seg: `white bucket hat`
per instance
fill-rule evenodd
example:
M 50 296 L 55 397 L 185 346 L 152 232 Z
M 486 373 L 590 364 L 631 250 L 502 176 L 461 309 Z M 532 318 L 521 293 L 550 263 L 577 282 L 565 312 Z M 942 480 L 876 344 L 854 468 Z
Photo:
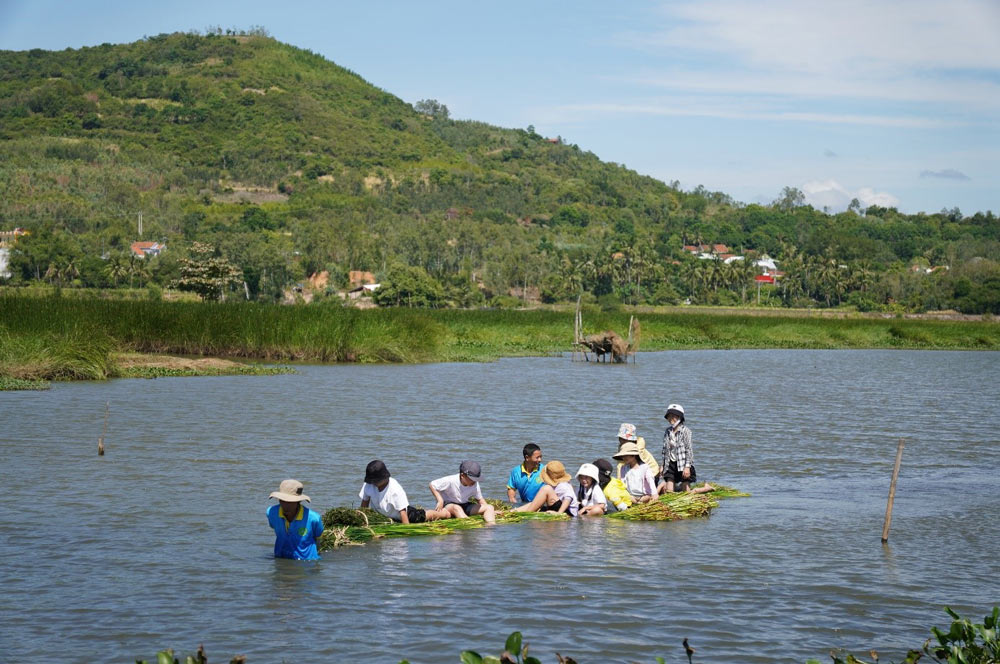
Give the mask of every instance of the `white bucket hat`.
M 599 470 L 596 465 L 589 463 L 583 463 L 576 474 L 576 477 L 585 476 L 592 478 L 595 482 L 599 482 Z

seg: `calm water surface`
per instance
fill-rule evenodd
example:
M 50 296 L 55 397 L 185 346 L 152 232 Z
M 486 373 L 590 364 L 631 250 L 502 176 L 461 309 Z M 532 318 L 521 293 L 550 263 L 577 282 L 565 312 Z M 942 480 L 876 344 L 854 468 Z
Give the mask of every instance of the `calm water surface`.
M 882 351 L 702 351 L 641 354 L 637 366 L 598 366 L 557 358 L 504 360 L 491 364 L 302 367 L 294 376 L 138 380 L 61 384 L 44 393 L 0 393 L 1 440 L 7 507 L 0 515 L 2 570 L 0 660 L 130 662 L 168 646 L 190 653 L 203 641 L 213 662 L 244 652 L 251 662 L 456 661 L 462 648 L 497 654 L 507 634 L 519 629 L 546 663 L 559 651 L 585 662 L 686 661 L 680 641 L 687 636 L 702 662 L 803 662 L 837 647 L 898 659 L 946 621 L 945 604 L 979 619 L 1000 600 L 1000 411 L 1000 353 Z M 724 501 L 709 519 L 672 523 L 623 523 L 600 520 L 512 525 L 439 537 L 384 541 L 327 553 L 319 564 L 272 559 L 266 495 L 286 476 L 302 479 L 317 509 L 355 503 L 366 462 L 382 457 L 415 503 L 429 503 L 428 480 L 454 472 L 465 457 L 482 462 L 485 494 L 499 498 L 524 442 L 539 442 L 546 459 L 560 459 L 571 469 L 614 451 L 618 423 L 631 420 L 658 451 L 665 405 L 675 400 L 688 409 L 699 477 L 750 490 L 753 498 Z M 888 548 L 879 541 L 897 438 L 907 438 Z M 95 455 L 106 401 L 112 407 L 105 458 Z

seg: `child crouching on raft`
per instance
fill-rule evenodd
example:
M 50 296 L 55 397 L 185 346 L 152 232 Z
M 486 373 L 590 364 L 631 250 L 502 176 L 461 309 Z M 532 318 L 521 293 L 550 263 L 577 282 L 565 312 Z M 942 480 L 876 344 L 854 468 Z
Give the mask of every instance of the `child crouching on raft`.
M 364 483 L 359 494 L 362 508 L 371 508 L 388 517 L 403 524 L 418 523 L 461 516 L 465 516 L 459 505 L 447 505 L 442 509 L 434 509 L 426 510 L 410 505 L 406 494 L 401 486 L 390 474 L 382 460 L 373 460 L 367 465 Z
M 571 516 L 577 516 L 579 505 L 576 495 L 570 483 L 571 477 L 566 471 L 562 462 L 553 460 L 547 463 L 540 473 L 539 477 L 544 483 L 532 501 L 518 507 L 513 511 L 524 512 L 553 511 L 557 513 L 565 513 Z
M 441 510 L 448 506 L 454 505 L 458 507 L 461 514 L 457 518 L 463 518 L 477 514 L 481 514 L 487 524 L 495 524 L 495 508 L 486 502 L 482 494 L 479 483 L 481 476 L 481 467 L 478 462 L 466 460 L 461 463 L 457 474 L 438 478 L 430 483 L 429 488 L 436 501 L 435 510 Z
M 604 514 L 607 509 L 607 500 L 599 484 L 600 470 L 593 464 L 586 463 L 581 465 L 576 475 L 579 485 L 576 496 L 580 506 L 578 516 L 599 516 Z
M 632 497 L 628 492 L 623 481 L 613 476 L 614 468 L 609 460 L 601 458 L 594 461 L 593 465 L 598 468 L 598 483 L 604 495 L 608 502 L 607 511 L 623 511 L 629 508 L 633 503 Z

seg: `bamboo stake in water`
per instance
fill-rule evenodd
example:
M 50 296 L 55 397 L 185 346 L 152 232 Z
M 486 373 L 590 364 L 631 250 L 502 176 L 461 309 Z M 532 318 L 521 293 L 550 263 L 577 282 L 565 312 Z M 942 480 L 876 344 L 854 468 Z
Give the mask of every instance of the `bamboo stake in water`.
M 98 455 L 103 457 L 105 449 L 104 446 L 104 441 L 107 431 L 108 422 L 109 414 L 109 402 L 106 402 L 106 407 L 104 423 L 102 434 L 99 438 L 98 445 Z
M 891 521 L 893 504 L 895 492 L 901 461 L 905 438 L 900 438 L 898 444 L 894 467 L 892 475 L 884 524 L 881 540 L 883 544 L 887 543 Z

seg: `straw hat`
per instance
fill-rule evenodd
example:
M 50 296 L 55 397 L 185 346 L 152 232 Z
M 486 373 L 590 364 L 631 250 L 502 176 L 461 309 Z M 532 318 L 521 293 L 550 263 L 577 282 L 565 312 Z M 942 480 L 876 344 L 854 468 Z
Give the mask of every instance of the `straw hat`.
M 576 474 L 576 477 L 585 476 L 592 478 L 595 482 L 599 481 L 599 470 L 595 464 L 585 463 L 580 466 L 580 468 Z
M 559 461 L 554 460 L 547 463 L 540 473 L 540 479 L 547 484 L 554 486 L 560 483 L 570 481 L 571 477 L 566 471 L 563 463 Z
M 640 456 L 640 449 L 636 443 L 632 442 L 627 442 L 622 444 L 617 453 L 612 456 L 618 460 L 627 456 Z
M 303 494 L 303 484 L 297 480 L 291 479 L 286 479 L 281 482 L 279 486 L 279 490 L 270 493 L 270 498 L 276 498 L 281 501 L 292 502 L 303 502 L 301 501 L 311 502 L 309 497 Z

